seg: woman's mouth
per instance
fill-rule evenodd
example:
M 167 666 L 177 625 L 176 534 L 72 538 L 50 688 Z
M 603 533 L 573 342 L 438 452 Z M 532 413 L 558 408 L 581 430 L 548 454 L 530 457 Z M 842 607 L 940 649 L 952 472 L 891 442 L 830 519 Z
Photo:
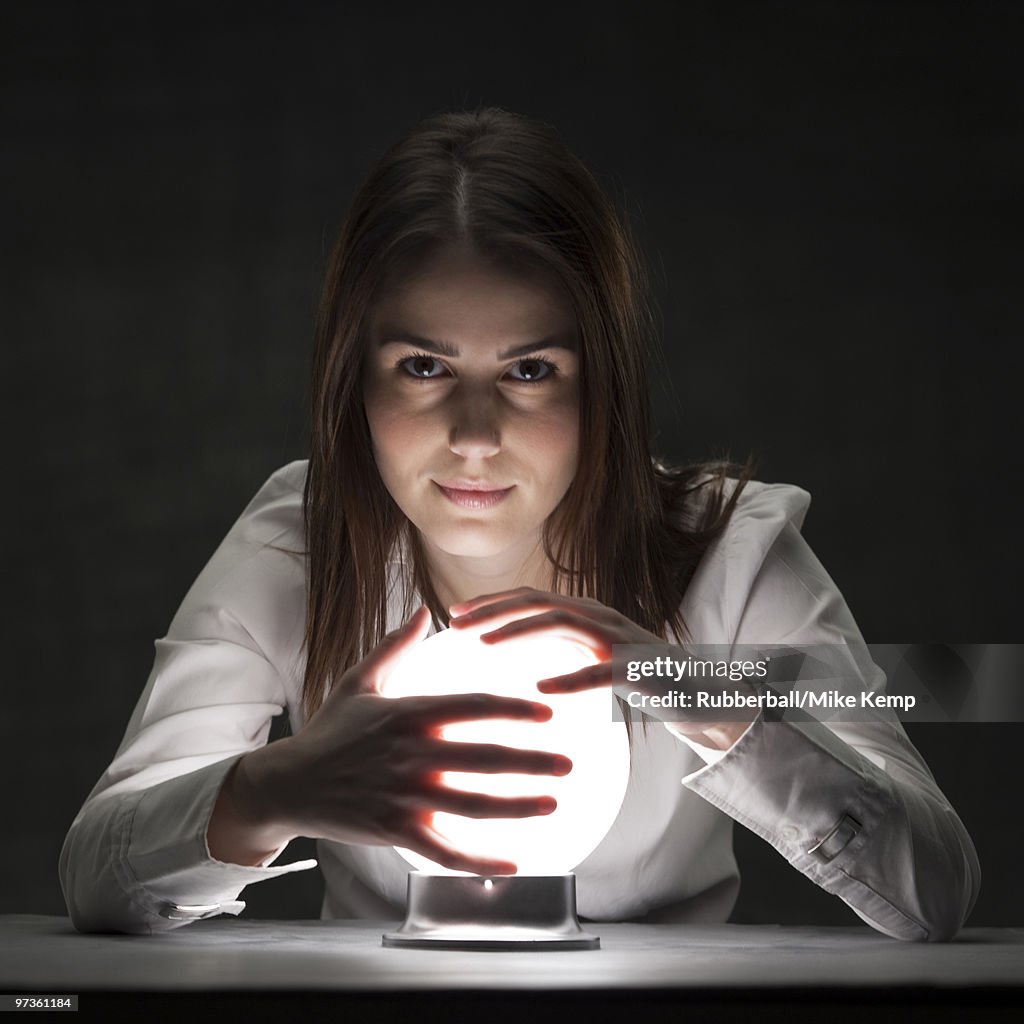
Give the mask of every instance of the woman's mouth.
M 484 509 L 496 506 L 506 498 L 513 488 L 497 489 L 490 488 L 485 485 L 477 485 L 470 489 L 444 486 L 435 482 L 435 484 L 448 500 L 459 507 L 471 509 Z

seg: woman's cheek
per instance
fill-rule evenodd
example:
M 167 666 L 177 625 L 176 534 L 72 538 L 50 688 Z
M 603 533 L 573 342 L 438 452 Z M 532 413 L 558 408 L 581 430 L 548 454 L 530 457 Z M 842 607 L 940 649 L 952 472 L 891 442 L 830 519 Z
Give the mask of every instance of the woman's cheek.
M 395 487 L 399 485 L 409 454 L 409 443 L 406 436 L 408 427 L 407 423 L 402 417 L 394 415 L 394 410 L 383 405 L 372 408 L 367 405 L 367 420 L 370 430 L 374 458 L 383 481 L 394 496 Z
M 557 405 L 543 414 L 535 414 L 528 419 L 526 426 L 529 432 L 527 448 L 543 457 L 551 476 L 570 479 L 574 476 L 578 459 L 578 439 L 579 435 L 578 408 Z
M 376 446 L 385 449 L 399 449 L 412 438 L 423 434 L 426 420 L 430 416 L 429 408 L 424 402 L 410 401 L 409 396 L 402 394 L 401 389 L 378 386 L 367 393 L 365 406 L 370 429 Z

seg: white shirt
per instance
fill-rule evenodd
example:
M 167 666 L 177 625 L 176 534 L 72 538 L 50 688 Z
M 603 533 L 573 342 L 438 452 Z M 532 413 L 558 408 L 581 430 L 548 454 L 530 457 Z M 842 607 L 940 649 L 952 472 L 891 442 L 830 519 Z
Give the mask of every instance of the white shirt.
M 657 724 L 634 732 L 630 780 L 620 814 L 603 842 L 576 870 L 579 914 L 592 920 L 726 921 L 740 882 L 731 842 L 733 820 L 750 828 L 817 884 L 840 897 L 877 930 L 902 939 L 949 939 L 961 926 L 976 898 L 980 874 L 973 843 L 892 712 L 879 712 L 870 723 L 766 722 L 760 715 L 729 750 L 719 756 Z M 266 743 L 272 717 L 285 708 L 296 733 L 303 724 L 301 695 L 304 667 L 305 561 L 264 546 L 304 549 L 302 498 L 307 463 L 298 460 L 276 471 L 250 502 L 184 598 L 165 637 L 155 642 L 155 663 L 115 757 L 69 829 L 60 860 L 61 883 L 72 920 L 80 930 L 163 931 L 213 913 L 239 913 L 244 886 L 315 865 L 314 860 L 291 864 L 250 867 L 218 862 L 207 851 L 206 828 L 219 788 L 236 758 Z M 695 644 L 849 644 L 846 685 L 859 692 L 883 683 L 841 594 L 799 533 L 811 497 L 797 486 L 749 482 L 724 532 L 706 553 L 683 599 L 682 614 Z M 317 853 L 326 884 L 323 917 L 402 918 L 408 866 L 391 847 L 357 846 L 319 840 Z M 401 626 L 402 593 L 393 594 L 388 630 Z M 401 581 L 404 570 L 397 558 L 392 570 Z

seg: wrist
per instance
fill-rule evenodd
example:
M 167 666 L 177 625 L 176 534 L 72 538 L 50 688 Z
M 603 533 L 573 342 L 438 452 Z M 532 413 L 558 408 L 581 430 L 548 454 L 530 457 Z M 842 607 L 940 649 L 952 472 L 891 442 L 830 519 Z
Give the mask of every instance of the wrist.
M 212 857 L 225 862 L 258 865 L 299 834 L 277 809 L 282 804 L 278 795 L 285 784 L 282 770 L 285 752 L 272 749 L 287 742 L 282 740 L 244 755 L 236 761 L 227 774 L 217 798 L 207 830 L 207 845 Z
M 231 794 L 240 818 L 248 828 L 279 840 L 277 845 L 296 837 L 299 833 L 288 816 L 289 800 L 285 797 L 289 790 L 290 740 L 290 736 L 243 755 L 236 764 L 231 779 Z
M 735 743 L 748 729 L 754 720 L 755 715 L 749 719 L 737 721 L 720 722 L 706 727 L 703 731 L 701 741 L 712 749 L 725 752 L 730 749 Z
M 741 704 L 741 708 L 748 713 L 746 717 L 711 723 L 705 727 L 703 735 L 703 742 L 712 749 L 723 752 L 728 751 L 749 728 L 753 721 L 757 718 L 758 712 L 756 707 L 748 707 Z M 741 685 L 748 697 L 757 693 L 749 681 L 744 681 Z

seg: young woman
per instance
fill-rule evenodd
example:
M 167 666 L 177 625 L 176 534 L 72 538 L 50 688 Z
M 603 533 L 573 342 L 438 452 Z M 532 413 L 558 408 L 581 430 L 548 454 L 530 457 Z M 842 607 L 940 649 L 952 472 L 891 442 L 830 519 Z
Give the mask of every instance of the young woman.
M 513 872 L 515 865 L 451 848 L 431 827 L 433 811 L 514 818 L 550 812 L 549 798 L 502 798 L 450 790 L 441 781 L 444 770 L 562 774 L 572 767 L 559 753 L 444 742 L 439 727 L 465 719 L 547 717 L 542 691 L 516 700 L 481 694 L 388 700 L 377 689 L 399 657 L 433 629 L 486 625 L 493 643 L 524 632 L 569 634 L 597 652 L 597 667 L 544 684 L 547 692 L 608 685 L 613 644 L 658 643 L 847 645 L 844 685 L 857 692 L 884 685 L 840 593 L 798 533 L 810 498 L 796 486 L 760 483 L 717 463 L 674 470 L 651 458 L 645 363 L 652 331 L 642 271 L 627 230 L 590 174 L 547 127 L 499 109 L 427 120 L 387 153 L 356 196 L 328 269 L 315 350 L 310 458 L 277 470 L 249 504 L 186 596 L 167 633 L 118 753 L 72 824 L 61 855 L 61 882 L 76 927 L 150 933 L 216 913 L 238 912 L 243 887 L 314 862 L 272 866 L 292 837 L 315 836 L 326 883 L 324 917 L 401 918 L 408 867 L 393 847 L 408 847 L 452 868 L 483 873 Z M 880 711 L 869 723 L 772 722 L 752 711 L 747 721 L 650 723 L 631 731 L 631 785 L 611 833 L 576 870 L 580 914 L 592 919 L 724 921 L 740 884 L 731 844 L 733 819 L 754 830 L 813 881 L 842 898 L 873 927 L 902 939 L 949 939 L 972 907 L 980 876 L 971 840 L 893 715 Z M 294 734 L 268 746 L 270 720 L 286 708 Z

